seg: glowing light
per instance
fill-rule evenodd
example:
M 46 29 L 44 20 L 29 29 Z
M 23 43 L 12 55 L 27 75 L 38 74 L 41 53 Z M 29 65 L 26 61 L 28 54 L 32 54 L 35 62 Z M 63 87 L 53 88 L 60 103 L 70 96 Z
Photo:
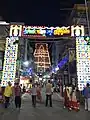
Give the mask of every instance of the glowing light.
M 37 27 L 27 26 L 23 26 L 22 35 L 23 36 L 31 36 L 35 37 L 33 36 L 39 37 L 37 36 L 41 37 L 39 36 L 44 37 L 52 37 L 57 36 L 70 35 L 71 32 L 70 27 L 71 26 L 67 27 L 54 27 L 56 28 L 52 27 Z
M 59 67 L 57 67 L 56 66 L 55 71 L 58 71 L 59 69 Z
M 85 35 L 84 30 L 84 26 L 74 26 L 76 27 L 72 26 L 71 27 L 71 36 L 75 37 L 74 36 L 80 37 L 78 36 L 84 36 Z
M 69 56 L 65 56 L 58 64 L 58 67 L 61 68 L 67 63 L 69 58 L 67 57 Z
M 29 62 L 27 61 L 26 60 L 23 64 L 27 67 L 29 66 Z
M 63 27 L 59 28 L 58 27 L 55 31 L 54 29 L 54 35 L 59 35 L 70 34 L 70 27 Z
M 8 25 L 10 24 L 4 21 L 0 21 L 0 25 Z
M 3 72 L 1 86 L 6 86 L 9 81 L 13 84 L 11 85 L 14 85 L 15 76 L 16 72 L 16 64 L 17 56 L 18 48 L 18 44 L 13 44 L 16 40 L 20 40 L 19 39 L 14 37 L 9 37 L 11 38 L 7 38 L 6 41 L 6 47 L 5 52 L 4 63 Z
M 38 43 L 35 45 L 35 49 L 36 48 L 34 53 L 35 61 L 35 62 L 37 66 L 37 72 L 45 72 L 46 69 L 50 67 L 51 63 L 50 65 L 50 58 L 48 50 L 48 44 L 44 44 Z
M 85 87 L 87 83 L 90 83 L 90 48 L 86 41 L 87 40 L 89 40 L 90 38 L 90 37 L 84 38 L 86 37 L 77 37 L 76 40 L 76 52 L 77 66 L 77 72 L 78 82 L 78 86 L 79 90 L 81 90 L 82 91 L 84 87 Z
M 10 28 L 10 36 L 13 37 L 21 37 L 22 27 L 22 25 L 11 25 Z

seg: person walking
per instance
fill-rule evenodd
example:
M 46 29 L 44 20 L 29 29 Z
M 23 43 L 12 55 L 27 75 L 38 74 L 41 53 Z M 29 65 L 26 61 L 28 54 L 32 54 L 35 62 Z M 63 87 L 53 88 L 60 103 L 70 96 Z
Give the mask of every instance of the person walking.
M 88 82 L 87 85 L 84 90 L 85 103 L 85 109 L 86 111 L 90 111 L 90 84 Z
M 49 79 L 48 82 L 46 85 L 46 108 L 48 105 L 48 99 L 50 103 L 50 107 L 52 107 L 52 93 L 53 93 L 52 89 L 52 85 Z
M 64 108 L 68 108 L 69 106 L 69 101 L 68 90 L 67 86 L 65 86 L 64 93 Z
M 23 95 L 26 91 L 26 88 L 27 87 L 23 86 Z
M 32 103 L 33 107 L 36 107 L 36 99 L 37 93 L 37 89 L 34 83 L 32 86 L 31 92 L 32 98 Z
M 7 85 L 4 92 L 5 102 L 5 108 L 7 108 L 9 104 L 10 98 L 12 96 L 13 92 L 12 91 L 12 87 L 11 82 L 8 82 L 8 87 Z
M 40 100 L 40 104 L 42 100 L 41 89 L 41 88 L 40 84 L 38 84 L 37 89 L 37 99 Z
M 0 102 L 2 105 L 3 101 L 3 95 L 1 85 L 0 87 Z
M 65 86 L 64 95 L 64 108 L 69 108 L 67 109 L 71 110 L 71 98 L 68 86 Z
M 80 105 L 79 100 L 79 92 L 75 87 L 72 89 L 71 98 L 71 108 L 76 111 L 79 111 L 80 107 L 78 106 Z
M 21 105 L 21 86 L 20 88 L 19 83 L 15 83 L 14 89 L 15 101 L 15 105 L 17 109 L 18 107 L 20 111 Z

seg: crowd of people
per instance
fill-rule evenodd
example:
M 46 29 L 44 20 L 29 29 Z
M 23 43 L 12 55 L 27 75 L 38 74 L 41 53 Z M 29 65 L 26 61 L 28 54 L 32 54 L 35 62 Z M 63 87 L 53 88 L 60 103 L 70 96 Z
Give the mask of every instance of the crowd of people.
M 80 94 L 79 90 L 74 87 L 69 86 L 65 86 L 64 95 L 64 108 L 68 108 L 70 110 L 75 109 L 73 110 L 77 110 L 76 111 L 80 109 L 79 104 L 80 106 Z
M 26 93 L 26 90 L 24 85 L 22 89 L 20 84 L 19 86 L 19 82 L 16 82 L 12 88 L 12 86 L 11 82 L 8 82 L 8 84 L 5 88 L 3 92 L 2 91 L 1 87 L 0 90 L 0 100 L 1 104 L 4 103 L 4 107 L 7 108 L 8 108 L 8 107 L 10 104 L 10 99 L 12 99 L 16 102 L 15 103 L 16 108 L 19 108 L 20 110 L 21 106 L 21 99 L 22 95 Z M 30 93 L 29 93 L 32 97 L 32 104 L 35 108 L 36 106 L 36 99 L 38 99 L 41 104 L 42 100 L 42 95 L 41 90 L 42 86 L 39 84 L 34 83 L 33 83 L 31 88 L 30 86 Z M 46 85 L 46 107 L 48 104 L 49 99 L 50 101 L 50 107 L 52 107 L 52 91 L 53 93 L 52 89 L 52 85 L 50 81 L 50 79 Z
M 79 88 L 77 88 L 73 86 L 74 87 L 69 86 L 65 86 L 64 93 L 64 108 L 68 108 L 69 110 L 73 110 L 77 111 L 80 110 L 80 104 L 81 96 L 85 97 L 84 98 L 85 108 L 86 111 L 90 111 L 90 85 L 88 82 L 87 84 L 83 91 L 82 90 L 82 94 L 78 89 Z
M 31 91 L 32 99 L 32 104 L 35 108 L 36 104 L 36 98 L 41 101 L 40 102 L 41 104 L 42 100 L 41 88 L 40 84 L 33 84 L 32 87 Z M 48 83 L 46 85 L 46 102 L 45 106 L 47 107 L 48 105 L 48 101 L 50 101 L 49 104 L 50 102 L 50 107 L 52 107 L 52 96 L 53 92 L 52 85 L 50 80 L 48 80 Z
M 15 103 L 16 108 L 20 109 L 21 107 L 21 100 L 22 94 L 24 94 L 26 92 L 25 87 L 21 88 L 21 85 L 20 87 L 19 82 L 16 82 L 14 86 L 12 87 L 11 83 L 9 81 L 8 84 L 5 88 L 3 92 L 2 93 L 2 88 L 0 88 L 0 103 L 3 104 L 4 102 L 4 107 L 7 108 L 8 108 L 8 107 L 10 104 L 10 99 L 12 99 L 16 102 Z M 64 103 L 64 108 L 69 108 L 67 109 L 72 110 L 79 111 L 80 109 L 80 97 L 81 93 L 76 87 L 72 86 L 65 86 L 63 93 L 64 91 L 64 98 L 63 105 Z M 32 98 L 32 103 L 33 107 L 36 107 L 37 100 L 39 100 L 40 104 L 42 101 L 42 86 L 38 83 L 39 84 L 34 83 L 33 83 L 31 88 L 30 86 L 30 91 L 29 95 L 30 94 Z M 51 82 L 49 79 L 46 85 L 45 83 L 45 90 L 46 98 L 45 105 L 47 108 L 48 104 L 48 100 L 49 102 L 50 107 L 52 107 L 52 97 L 54 90 L 53 92 L 53 87 Z M 84 89 L 82 93 L 83 97 L 84 95 L 85 105 L 85 110 L 90 111 L 90 86 L 88 82 L 87 85 Z

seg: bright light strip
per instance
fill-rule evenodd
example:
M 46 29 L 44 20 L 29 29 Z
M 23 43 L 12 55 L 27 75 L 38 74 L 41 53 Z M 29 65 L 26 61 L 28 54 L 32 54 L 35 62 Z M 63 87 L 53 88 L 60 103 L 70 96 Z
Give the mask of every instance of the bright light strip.
M 76 40 L 76 52 L 77 66 L 77 72 L 78 86 L 79 90 L 82 91 L 84 87 L 85 87 L 87 83 L 90 83 L 90 45 L 87 45 L 87 43 L 84 38 L 85 37 L 77 37 Z
M 65 56 L 58 64 L 58 67 L 61 68 L 67 63 L 69 58 L 67 57 L 69 56 Z
M 0 21 L 0 25 L 8 25 L 10 24 L 4 21 Z
M 18 38 L 12 37 L 8 38 L 6 40 L 6 46 L 4 59 L 4 63 L 3 72 L 1 86 L 6 86 L 9 81 L 12 83 L 13 86 L 14 84 L 16 72 L 16 64 L 17 56 L 18 48 L 18 44 L 13 44 L 17 39 L 18 41 Z
M 29 66 L 29 61 L 25 61 L 23 64 L 27 67 Z

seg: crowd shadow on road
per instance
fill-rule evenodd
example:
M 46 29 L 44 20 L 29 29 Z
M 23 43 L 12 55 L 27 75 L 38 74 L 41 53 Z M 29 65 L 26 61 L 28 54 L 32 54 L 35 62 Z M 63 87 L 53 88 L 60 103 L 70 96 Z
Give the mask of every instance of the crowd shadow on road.
M 8 109 L 3 109 L 3 110 L 0 115 L 0 120 L 18 120 L 18 119 L 20 112 L 19 111 L 15 109 L 7 108 Z
M 45 107 L 45 100 L 44 98 L 42 103 L 41 103 L 38 101 L 35 109 L 32 105 L 32 103 L 31 96 L 27 96 L 26 98 L 25 95 L 23 100 L 22 98 L 22 106 L 20 112 L 14 108 L 16 107 L 12 105 L 12 106 L 7 109 L 2 109 L 2 112 L 0 112 L 1 113 L 0 116 L 0 120 L 31 120 L 29 119 L 34 120 L 45 120 L 49 119 L 56 120 L 54 119 L 61 120 L 59 119 L 66 120 L 86 120 L 90 119 L 90 113 L 85 111 L 84 110 L 84 109 L 81 105 L 81 107 L 80 111 L 77 112 L 73 110 L 71 111 L 69 111 L 69 110 L 65 108 L 64 110 L 63 105 L 63 101 L 59 101 L 55 98 L 54 100 L 53 98 L 53 107 Z

